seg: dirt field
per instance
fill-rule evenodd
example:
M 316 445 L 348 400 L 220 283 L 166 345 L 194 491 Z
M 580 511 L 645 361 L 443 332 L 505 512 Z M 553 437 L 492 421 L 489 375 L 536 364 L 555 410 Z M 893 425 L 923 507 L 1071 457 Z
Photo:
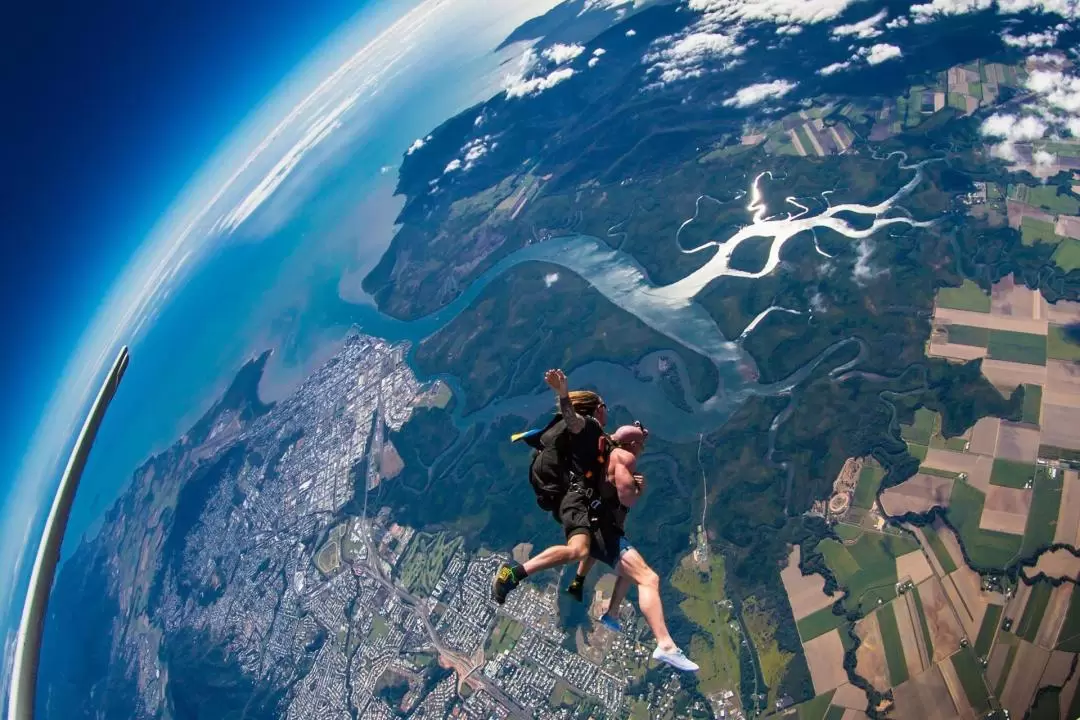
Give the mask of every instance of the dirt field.
M 1040 440 L 1040 433 L 1038 429 L 1023 426 L 1003 421 L 998 437 L 996 457 L 1022 462 L 1033 463 L 1037 459 Z
M 948 507 L 953 485 L 953 479 L 920 473 L 899 485 L 887 489 L 880 496 L 881 507 L 889 515 L 895 516 L 910 512 L 925 512 L 936 506 Z
M 1054 542 L 1069 544 L 1075 546 L 1080 540 L 1078 530 L 1080 530 L 1080 475 L 1075 471 L 1069 470 L 1064 473 L 1063 495 L 1059 508 L 1058 523 L 1056 527 Z
M 899 597 L 894 604 L 896 618 L 909 676 L 913 677 L 923 671 L 929 664 L 929 659 L 919 621 L 913 594 L 909 592 Z
M 905 554 L 896 560 L 897 568 L 897 576 L 899 580 L 909 578 L 917 585 L 933 575 L 933 571 L 927 559 L 926 554 L 920 550 Z
M 1012 200 L 1006 200 L 1007 212 L 1010 226 L 1019 229 L 1021 226 L 1022 218 L 1026 216 L 1049 223 L 1054 223 L 1054 216 L 1040 209 Z
M 788 596 L 795 620 L 798 620 L 816 611 L 829 606 L 842 597 L 842 593 L 836 593 L 832 596 L 825 595 L 823 591 L 824 579 L 820 574 L 814 574 L 803 576 L 799 568 L 801 557 L 801 548 L 796 544 L 790 552 L 787 566 L 781 573 L 781 578 Z
M 868 717 L 863 710 L 858 710 L 848 708 L 845 712 L 841 719 L 842 720 L 867 720 Z
M 1066 582 L 1053 589 L 1048 605 L 1035 638 L 1035 643 L 1045 648 L 1051 648 L 1055 646 L 1068 609 L 1075 585 L 1070 582 Z
M 858 710 L 865 710 L 868 701 L 865 691 L 849 683 L 840 686 L 836 691 L 832 699 L 831 704 L 841 707 Z
M 876 613 L 872 613 L 866 617 L 858 621 L 855 626 L 856 633 L 862 642 L 857 650 L 856 667 L 858 674 L 865 678 L 876 689 L 883 692 L 889 689 L 887 669 L 882 639 Z M 806 654 L 809 661 L 809 651 Z
M 986 670 L 986 676 L 988 684 L 991 690 L 999 686 L 1004 669 L 1010 650 L 1010 646 L 1002 643 L 996 643 L 991 652 Z
M 1023 285 L 1016 284 L 1014 276 L 1010 275 L 1004 278 L 991 288 L 991 313 L 994 315 L 1028 319 L 1045 317 L 1045 313 L 1041 312 L 1043 301 L 1040 293 L 1029 289 Z
M 1022 718 L 1030 706 L 1049 659 L 1050 651 L 1019 639 L 1019 647 L 1000 699 L 1005 708 L 1009 709 L 1013 717 Z
M 972 438 L 968 450 L 971 453 L 995 456 L 999 430 L 1002 420 L 988 417 L 978 420 L 972 430 Z
M 897 717 L 908 718 L 918 718 L 922 720 L 954 720 L 958 714 L 939 668 L 935 666 L 898 687 L 894 691 Z
M 1046 335 L 1048 324 L 1045 319 L 1038 320 L 1032 319 L 1030 314 L 1025 317 L 1007 316 L 937 307 L 934 311 L 934 319 L 937 324 L 952 324 L 1012 331 L 1031 334 Z
M 806 659 L 812 676 L 815 694 L 821 694 L 833 689 L 847 682 L 847 674 L 843 667 L 844 648 L 838 630 L 833 630 L 803 644 Z
M 1031 586 L 1023 582 L 1018 582 L 1015 595 L 1010 600 L 1006 606 L 1003 613 L 1003 617 L 1012 618 L 1014 623 L 1018 623 L 1022 617 L 1023 613 L 1031 594 Z M 1015 632 L 1015 626 L 1013 631 Z
M 1080 366 L 1065 360 L 1048 360 L 1046 368 L 1047 380 L 1044 396 L 1047 391 L 1052 394 L 1059 393 L 1074 397 L 1080 397 Z
M 932 339 L 927 350 L 927 354 L 932 357 L 940 357 L 957 360 L 966 361 L 985 357 L 988 352 L 986 348 L 942 342 L 936 339 Z
M 1064 237 L 1071 237 L 1075 239 L 1080 239 L 1080 218 L 1062 215 L 1058 217 L 1055 227 L 1055 233 Z M 1058 305 L 1069 304 L 1076 305 L 1068 301 L 1058 301 Z
M 1050 685 L 1059 687 L 1063 687 L 1068 679 L 1071 666 L 1074 655 L 1063 651 L 1052 652 L 1039 686 L 1046 686 Z
M 1053 579 L 1066 579 L 1073 580 L 1080 576 L 1080 559 L 1064 548 L 1040 554 L 1038 561 L 1034 567 L 1024 567 L 1023 572 L 1028 579 L 1034 579 L 1041 574 Z
M 1080 449 L 1080 408 L 1049 404 L 1044 401 L 1041 421 L 1043 429 L 1042 442 L 1048 445 L 1073 449 Z
M 1020 384 L 1036 384 L 1045 386 L 1047 373 L 1045 367 L 1023 363 L 1018 363 L 987 359 L 982 363 L 982 372 L 992 384 L 1001 389 L 1010 391 Z
M 1054 304 L 1048 304 L 1047 309 L 1047 314 L 1050 321 L 1055 324 L 1064 325 L 1080 321 L 1080 303 L 1069 301 L 1060 301 Z M 1080 227 L 1080 221 L 1075 221 L 1078 227 Z
M 985 492 L 990 486 L 989 481 L 992 469 L 993 459 L 986 456 L 955 452 L 941 449 L 930 448 L 922 465 L 926 467 L 958 473 L 967 473 L 967 483 Z
M 970 638 L 976 638 L 990 597 L 981 591 L 981 580 L 980 576 L 964 564 L 948 576 L 948 581 L 942 584 L 958 615 L 965 634 Z
M 988 530 L 1023 535 L 1025 530 L 1027 519 L 1030 508 L 1032 491 L 996 486 L 991 486 L 986 494 L 986 499 L 982 515 L 980 519 L 980 528 Z
M 951 662 L 943 662 L 938 667 L 942 673 L 943 679 L 948 690 L 954 705 L 957 709 L 958 717 L 968 720 L 972 720 L 975 716 L 975 714 L 969 703 L 965 692 L 953 665 Z
M 917 586 L 931 637 L 933 648 L 932 662 L 937 663 L 954 653 L 960 646 L 962 632 L 939 579 L 933 578 Z

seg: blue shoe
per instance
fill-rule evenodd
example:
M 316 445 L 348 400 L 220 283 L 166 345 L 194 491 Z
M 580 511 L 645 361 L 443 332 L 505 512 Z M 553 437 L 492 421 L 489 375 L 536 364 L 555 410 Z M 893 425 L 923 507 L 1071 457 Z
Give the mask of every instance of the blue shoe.
M 600 617 L 600 624 L 615 632 L 620 633 L 622 632 L 621 623 L 615 618 L 606 613 Z

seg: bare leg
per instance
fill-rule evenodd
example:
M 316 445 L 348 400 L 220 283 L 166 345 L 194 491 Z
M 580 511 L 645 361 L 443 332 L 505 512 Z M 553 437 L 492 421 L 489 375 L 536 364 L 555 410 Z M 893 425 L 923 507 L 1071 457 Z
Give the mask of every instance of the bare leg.
M 625 578 L 637 585 L 640 610 L 654 635 L 660 648 L 666 650 L 676 647 L 666 627 L 659 590 L 659 577 L 647 564 L 636 549 L 632 548 L 624 552 L 616 568 L 621 580 Z
M 617 617 L 618 611 L 628 592 L 633 582 L 627 577 L 620 575 L 617 580 L 613 589 L 612 596 L 606 613 L 613 617 Z
M 582 561 L 589 557 L 590 539 L 588 533 L 580 533 L 569 538 L 566 545 L 553 546 L 546 549 L 534 557 L 525 562 L 523 566 L 526 572 L 530 575 L 543 570 L 577 561 Z
M 588 575 L 595 563 L 595 559 L 591 557 L 587 557 L 578 564 L 577 576 L 584 577 Z

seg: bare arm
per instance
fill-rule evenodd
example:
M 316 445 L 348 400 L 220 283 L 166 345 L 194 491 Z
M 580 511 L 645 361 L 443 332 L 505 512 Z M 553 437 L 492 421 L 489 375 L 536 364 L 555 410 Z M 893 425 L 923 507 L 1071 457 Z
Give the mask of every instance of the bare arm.
M 620 462 L 614 465 L 610 479 L 617 491 L 620 503 L 627 507 L 632 506 L 637 500 L 643 488 L 643 479 L 633 473 L 631 467 Z
M 559 403 L 559 409 L 568 430 L 575 434 L 581 431 L 586 425 L 586 419 L 573 408 L 568 392 L 567 380 L 564 371 L 557 369 L 553 369 L 545 372 L 545 381 L 556 393 Z

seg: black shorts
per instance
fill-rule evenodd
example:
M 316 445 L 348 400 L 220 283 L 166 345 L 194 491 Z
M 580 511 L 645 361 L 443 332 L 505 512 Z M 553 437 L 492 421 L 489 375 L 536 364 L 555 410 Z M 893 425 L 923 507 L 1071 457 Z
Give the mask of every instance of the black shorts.
M 593 525 L 592 518 L 595 517 L 595 512 L 590 510 L 591 498 L 585 488 L 575 485 L 566 492 L 555 515 L 562 526 L 567 540 L 576 535 L 583 534 L 591 534 Z
M 632 548 L 621 529 L 608 522 L 602 522 L 593 528 L 590 537 L 590 556 L 606 564 L 614 569 L 624 553 Z

